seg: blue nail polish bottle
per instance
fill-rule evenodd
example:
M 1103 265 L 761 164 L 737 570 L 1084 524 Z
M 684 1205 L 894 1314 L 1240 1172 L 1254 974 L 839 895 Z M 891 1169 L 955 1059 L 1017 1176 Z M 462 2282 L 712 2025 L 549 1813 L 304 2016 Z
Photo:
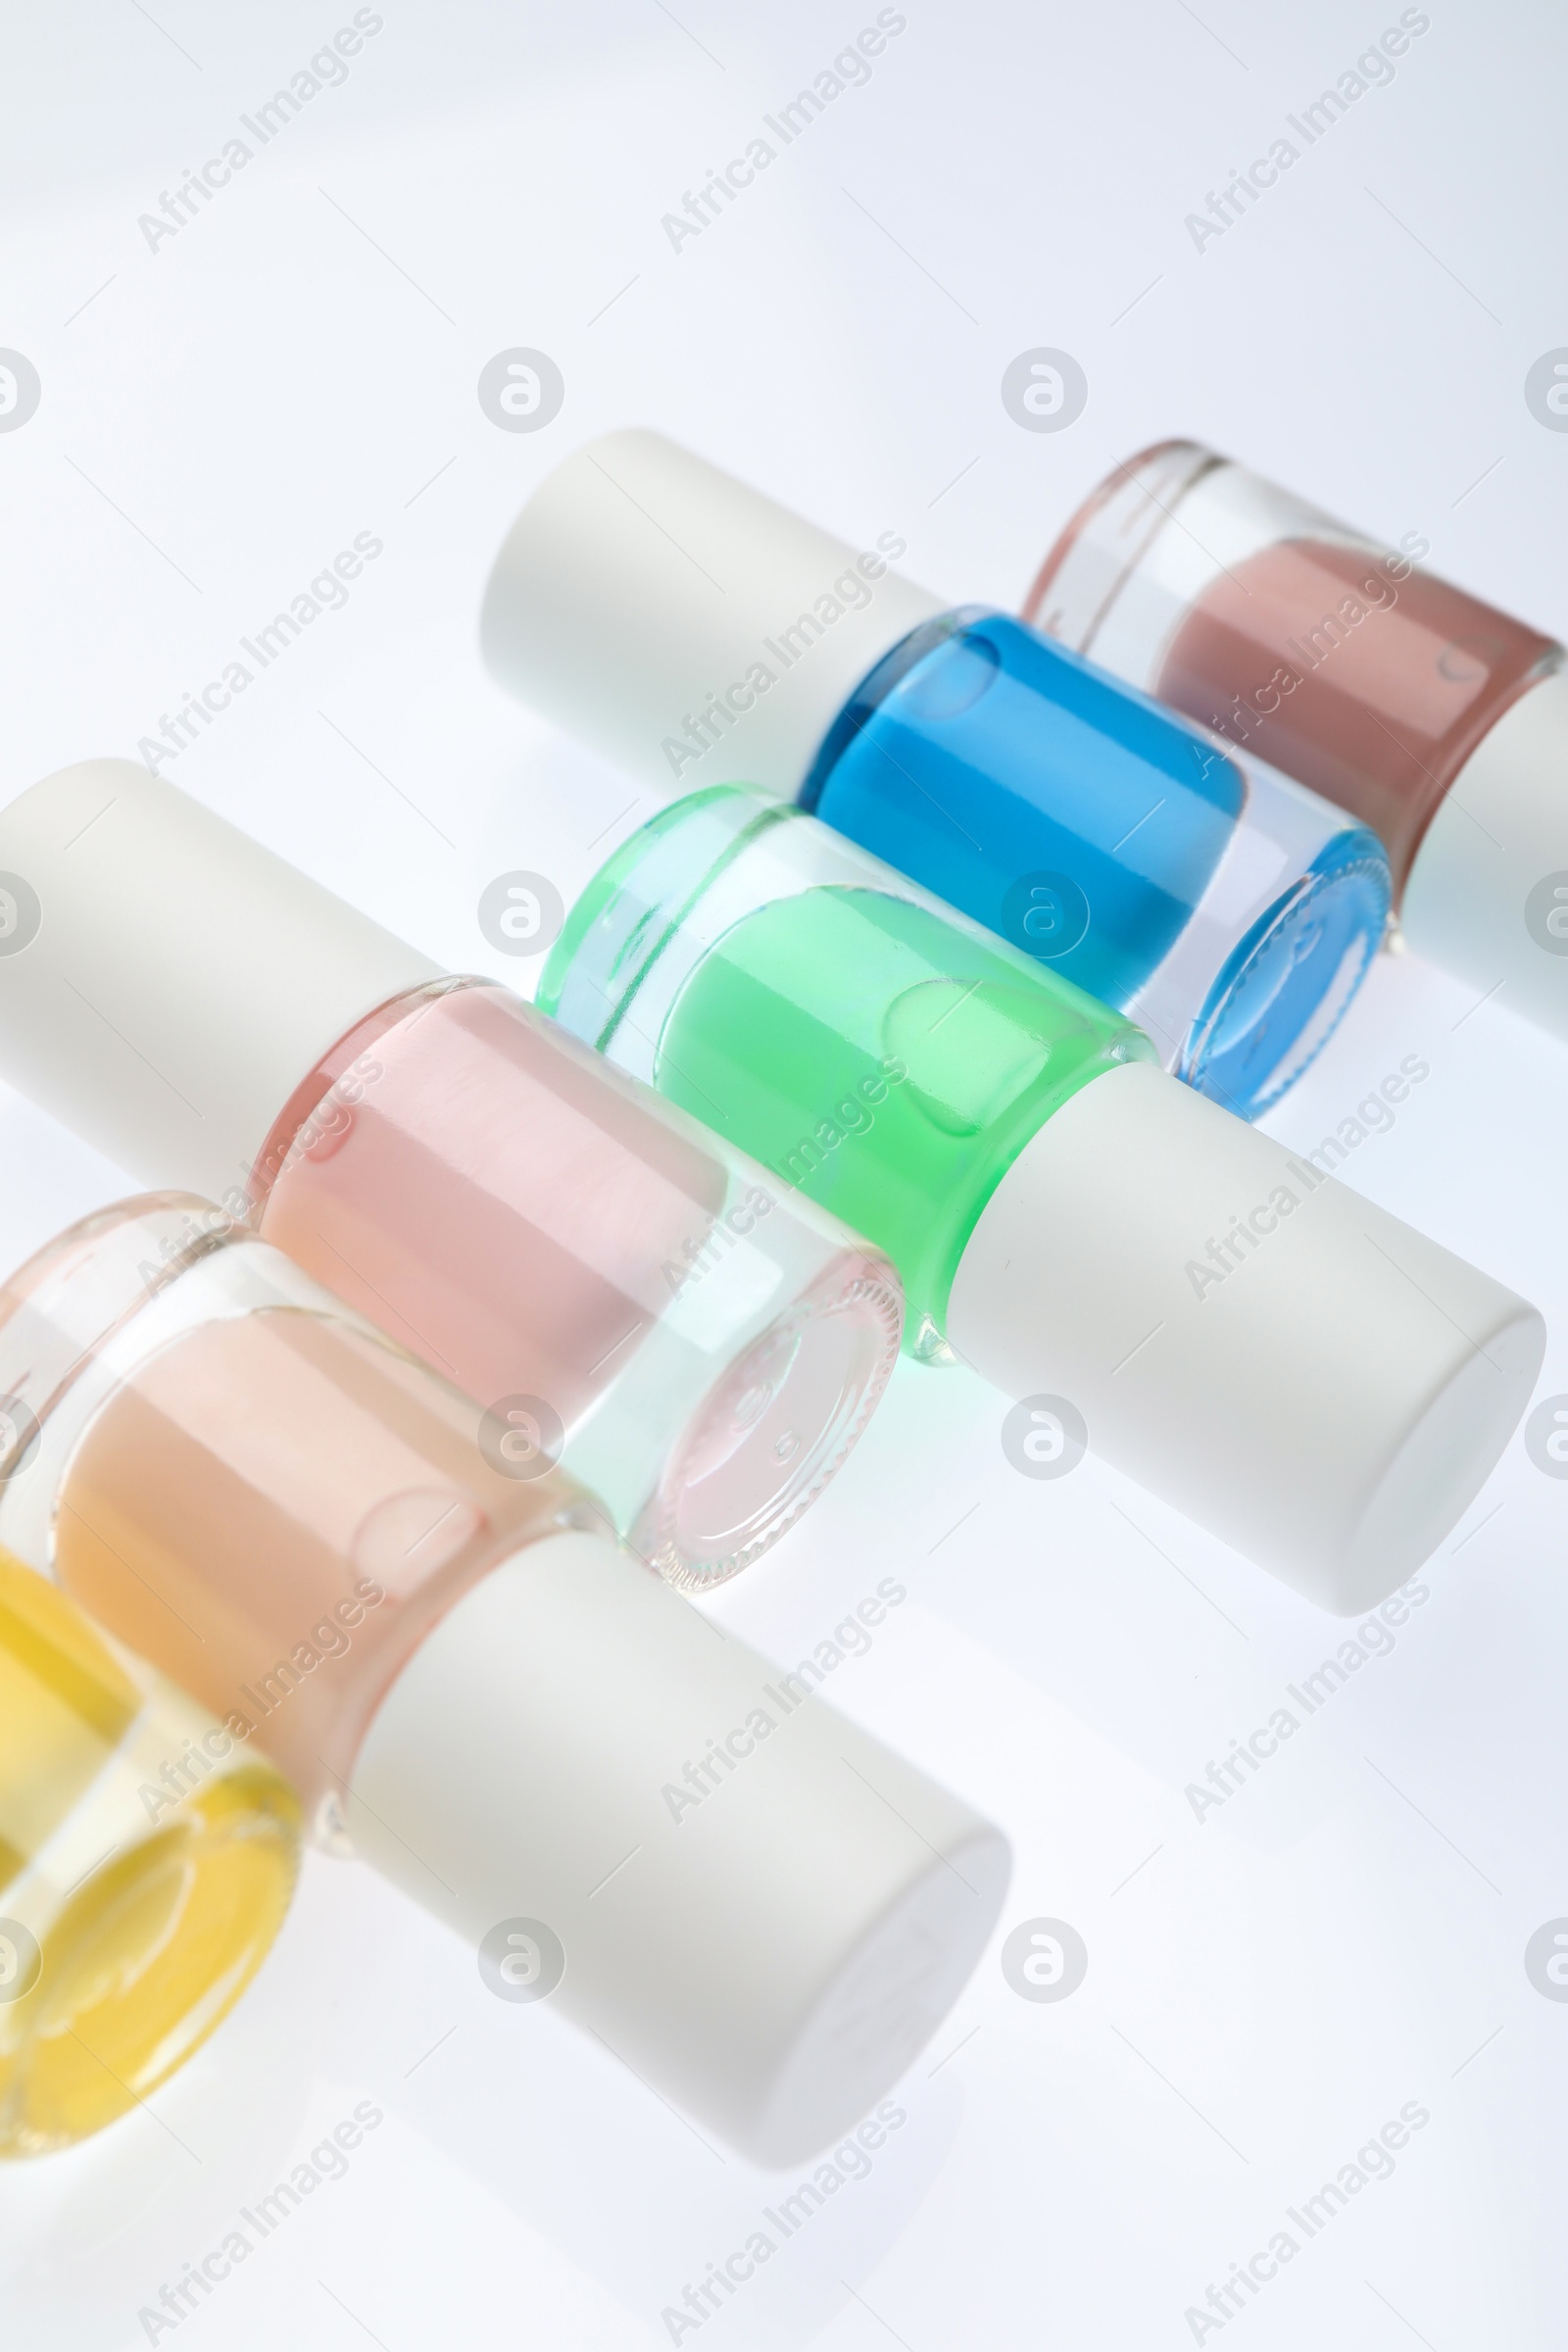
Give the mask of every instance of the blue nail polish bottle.
M 1349 1000 L 1382 937 L 1390 900 L 1387 864 L 1372 834 L 1256 771 L 1146 699 L 1004 614 L 964 607 L 912 629 L 857 687 L 829 730 L 799 797 L 800 805 L 1151 1031 L 1179 1076 L 1250 1117 L 1277 1099 L 1312 1057 Z

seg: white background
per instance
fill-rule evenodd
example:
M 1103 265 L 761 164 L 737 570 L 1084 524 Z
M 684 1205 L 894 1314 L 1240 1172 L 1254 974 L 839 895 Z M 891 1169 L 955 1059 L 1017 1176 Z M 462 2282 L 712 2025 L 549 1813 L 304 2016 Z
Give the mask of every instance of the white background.
M 568 897 L 652 803 L 545 735 L 481 673 L 473 626 L 486 566 L 515 507 L 559 456 L 617 424 L 658 424 L 859 544 L 902 531 L 913 576 L 959 599 L 1016 604 L 1067 512 L 1113 461 L 1173 432 L 1207 440 L 1386 538 L 1424 531 L 1435 567 L 1561 635 L 1568 444 L 1526 411 L 1526 368 L 1568 337 L 1560 234 L 1565 21 L 1551 6 L 1433 0 L 1430 30 L 1232 231 L 1197 253 L 1183 221 L 1398 18 L 1394 5 L 906 3 L 907 29 L 715 224 L 674 253 L 660 221 L 875 18 L 866 0 L 748 10 L 725 0 L 593 0 L 572 10 L 385 0 L 383 30 L 194 220 L 151 252 L 136 221 L 351 19 L 347 4 L 11 0 L 0 20 L 0 337 L 40 370 L 39 412 L 0 443 L 0 794 L 89 754 L 126 754 L 355 537 L 374 531 L 384 556 L 165 773 L 458 970 L 494 967 L 473 911 L 494 873 L 543 868 Z M 1430 2124 L 1211 2343 L 1275 2352 L 1531 2352 L 1562 2342 L 1568 2013 L 1526 1980 L 1526 1938 L 1568 1908 L 1562 1559 L 1568 1493 L 1515 1446 L 1431 1572 L 1394 1654 L 1371 1663 L 1226 1807 L 1199 1823 L 1182 1791 L 1338 1644 L 1342 1631 L 1093 1460 L 1057 1484 L 1021 1479 L 1000 1450 L 1001 1401 L 968 1376 L 905 1366 L 859 1453 L 805 1526 L 712 1605 L 764 1648 L 793 1661 L 890 1573 L 910 1592 L 831 1696 L 1004 1823 L 1018 1860 L 1004 1921 L 1065 1917 L 1088 1941 L 1088 1981 L 1059 2005 L 1021 2001 L 991 1953 L 900 2097 L 907 2120 L 883 2150 L 690 2345 L 1152 2352 L 1196 2340 L 1185 2314 L 1408 2101 Z M 670 2341 L 659 2316 L 792 2184 L 721 2159 L 559 2018 L 490 1998 L 466 1950 L 358 1867 L 313 1858 L 275 1952 L 237 2013 L 146 2112 L 76 2152 L 0 2175 L 0 2332 L 9 2352 L 117 2352 L 147 2340 L 136 2315 L 358 2101 L 386 2115 L 353 2160 L 175 2331 L 179 2347 L 641 2346 Z M 1554 1330 L 1541 1395 L 1568 1388 L 1561 1325 L 1568 1053 L 1409 959 L 1384 958 L 1330 1053 L 1270 1124 L 1309 1148 L 1410 1053 L 1433 1072 L 1347 1179 L 1537 1299 Z M 7 1265 L 127 1181 L 13 1098 L 0 1108 L 0 1257 Z M 1020 431 L 998 397 L 1005 364 L 1035 345 L 1064 346 L 1088 370 L 1088 411 L 1060 435 Z M 514 345 L 542 347 L 564 371 L 565 407 L 538 435 L 497 430 L 475 399 L 481 366 Z

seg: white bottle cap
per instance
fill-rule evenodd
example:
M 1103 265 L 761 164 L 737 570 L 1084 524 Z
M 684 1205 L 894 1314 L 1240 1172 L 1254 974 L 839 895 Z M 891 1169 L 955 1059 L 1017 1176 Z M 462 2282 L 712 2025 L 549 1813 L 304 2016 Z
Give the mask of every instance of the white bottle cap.
M 964 1360 L 1014 1397 L 1063 1398 L 1083 1416 L 1092 1448 L 1321 1606 L 1348 1615 L 1376 1604 L 1419 1567 L 1473 1500 L 1514 1431 L 1544 1358 L 1545 1326 L 1536 1308 L 1488 1276 L 1149 1064 L 1131 1064 L 1086 1085 L 1039 1131 L 989 1200 L 962 1257 L 951 1296 L 947 1335 Z
M 343 1810 L 358 1850 L 476 1946 L 481 1976 L 503 1997 L 548 1996 L 649 2083 L 759 2164 L 783 2165 L 810 2156 L 855 2124 L 890 2086 L 946 2015 L 985 1945 L 1006 1889 L 1006 1840 L 966 1806 L 805 1690 L 813 1666 L 788 1678 L 595 1536 L 562 1532 L 506 1562 L 459 1600 L 394 1684 L 368 1732 Z
M 485 595 L 479 634 L 494 676 L 561 728 L 665 793 L 739 779 L 790 799 L 802 788 L 823 738 L 854 689 L 885 653 L 917 625 L 948 607 L 889 570 L 887 550 L 857 551 L 655 432 L 625 429 L 588 445 L 549 475 L 517 517 L 497 559 Z
M 0 1075 L 144 1183 L 224 1199 L 248 1174 L 289 1098 L 333 1044 L 377 1005 L 442 975 L 426 958 L 171 784 L 126 760 L 89 760 L 36 783 L 0 813 Z
M 1568 672 L 1559 670 L 1537 683 L 1509 708 L 1469 758 L 1435 814 L 1416 856 L 1404 895 L 1400 920 L 1410 949 L 1464 978 L 1498 1002 L 1562 1038 L 1568 1038 Z

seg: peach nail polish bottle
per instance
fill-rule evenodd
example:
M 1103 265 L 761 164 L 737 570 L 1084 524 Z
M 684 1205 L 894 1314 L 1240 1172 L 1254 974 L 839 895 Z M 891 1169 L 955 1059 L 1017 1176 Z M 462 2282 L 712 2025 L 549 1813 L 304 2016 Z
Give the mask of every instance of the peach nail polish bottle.
M 642 2078 L 763 2163 L 812 2154 L 873 2104 L 937 2026 L 983 1947 L 1005 1890 L 1006 1843 L 980 1817 L 709 1620 L 607 1539 L 603 1512 L 567 1472 L 489 1444 L 482 1411 L 245 1226 L 191 1196 L 155 1194 L 76 1225 L 0 1288 L 0 1545 L 45 1574 L 295 1782 L 319 1840 L 363 1855 L 475 1946 L 481 1974 L 505 1998 L 552 1997 Z

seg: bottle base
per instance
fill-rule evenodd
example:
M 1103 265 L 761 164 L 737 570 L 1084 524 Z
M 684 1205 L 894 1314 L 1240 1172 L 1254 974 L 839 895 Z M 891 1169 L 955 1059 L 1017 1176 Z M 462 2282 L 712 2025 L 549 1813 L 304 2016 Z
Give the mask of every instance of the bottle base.
M 846 1252 L 731 1365 L 704 1401 L 629 1539 L 651 1567 L 680 1591 L 706 1591 L 738 1573 L 767 1549 L 824 1490 L 858 1440 L 887 1384 L 900 1345 L 904 1305 L 897 1282 L 871 1259 Z
M 178 1820 L 94 1872 L 39 1938 L 37 1974 L 23 1996 L 0 2008 L 0 2157 L 24 2157 L 74 2145 L 141 2102 L 187 2059 L 233 2006 L 266 1955 L 290 1901 L 296 1873 L 299 1820 L 292 1792 L 269 1766 L 256 1765 L 224 1778 L 185 1800 Z
M 1384 938 L 1390 904 L 1388 868 L 1371 836 L 1356 831 L 1337 836 L 1295 885 L 1264 910 L 1227 957 L 1184 1044 L 1173 1073 L 1200 1094 L 1249 1121 L 1260 1116 L 1298 1081 L 1333 1034 Z

